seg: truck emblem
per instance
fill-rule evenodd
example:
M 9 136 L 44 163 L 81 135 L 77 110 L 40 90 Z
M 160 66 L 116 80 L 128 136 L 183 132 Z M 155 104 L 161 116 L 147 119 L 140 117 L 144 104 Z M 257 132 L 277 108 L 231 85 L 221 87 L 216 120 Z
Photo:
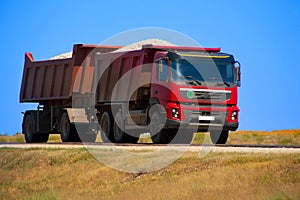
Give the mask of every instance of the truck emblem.
M 194 91 L 191 90 L 187 92 L 187 97 L 191 99 L 194 97 Z

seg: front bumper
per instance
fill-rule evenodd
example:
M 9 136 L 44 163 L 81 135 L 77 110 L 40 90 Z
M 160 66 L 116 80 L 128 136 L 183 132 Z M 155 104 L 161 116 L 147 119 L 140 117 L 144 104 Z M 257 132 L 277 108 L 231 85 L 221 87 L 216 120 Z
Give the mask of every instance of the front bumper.
M 225 130 L 234 131 L 238 129 L 239 123 L 240 122 L 232 122 L 228 123 L 227 121 L 224 122 L 221 120 L 198 122 L 196 121 L 197 117 L 193 117 L 193 118 L 186 119 L 183 121 L 182 121 L 167 119 L 165 124 L 165 128 L 176 129 L 190 129 L 201 132 L 205 132 L 211 130 Z

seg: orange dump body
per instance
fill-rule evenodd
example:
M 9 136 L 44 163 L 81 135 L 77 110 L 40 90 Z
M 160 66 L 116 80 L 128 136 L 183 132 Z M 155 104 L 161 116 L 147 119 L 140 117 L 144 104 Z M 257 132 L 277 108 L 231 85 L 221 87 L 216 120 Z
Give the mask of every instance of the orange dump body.
M 122 46 L 104 46 L 90 45 L 76 44 L 73 46 L 72 57 L 70 58 L 39 61 L 34 61 L 33 57 L 31 53 L 26 53 L 24 67 L 20 96 L 20 102 L 34 102 L 41 103 L 47 101 L 71 99 L 73 92 L 82 94 L 91 93 L 94 74 L 95 55 L 97 52 L 104 53 L 110 52 L 120 48 Z

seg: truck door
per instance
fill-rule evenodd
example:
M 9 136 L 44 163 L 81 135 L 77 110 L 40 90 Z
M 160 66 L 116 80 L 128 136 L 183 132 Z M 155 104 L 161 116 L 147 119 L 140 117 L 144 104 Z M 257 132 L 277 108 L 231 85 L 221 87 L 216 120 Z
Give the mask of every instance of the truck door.
M 151 94 L 151 98 L 158 100 L 159 103 L 164 107 L 165 107 L 168 100 L 169 100 L 170 94 L 169 88 L 170 72 L 168 62 L 169 62 L 167 58 L 163 58 L 165 59 L 157 59 L 157 60 L 154 64 L 152 76 L 152 81 Z

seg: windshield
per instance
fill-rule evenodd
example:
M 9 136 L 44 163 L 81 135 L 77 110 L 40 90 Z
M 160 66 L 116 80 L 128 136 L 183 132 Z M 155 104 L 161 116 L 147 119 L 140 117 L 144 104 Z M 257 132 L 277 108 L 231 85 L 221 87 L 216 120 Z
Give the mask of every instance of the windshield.
M 181 82 L 194 85 L 217 85 L 215 84 L 231 86 L 236 83 L 233 60 L 232 58 L 200 58 L 201 57 L 194 58 L 186 57 L 186 59 L 175 59 L 171 60 L 171 70 L 172 80 L 176 82 Z

